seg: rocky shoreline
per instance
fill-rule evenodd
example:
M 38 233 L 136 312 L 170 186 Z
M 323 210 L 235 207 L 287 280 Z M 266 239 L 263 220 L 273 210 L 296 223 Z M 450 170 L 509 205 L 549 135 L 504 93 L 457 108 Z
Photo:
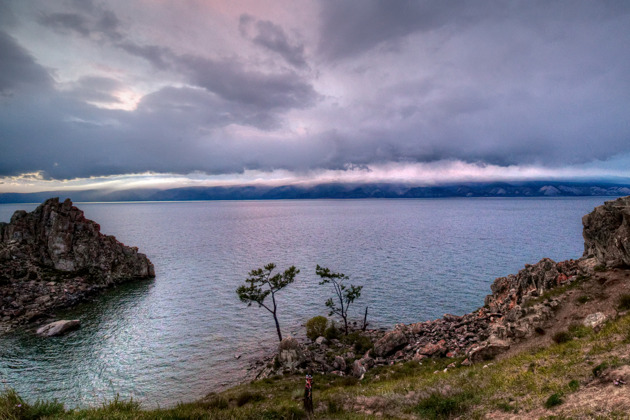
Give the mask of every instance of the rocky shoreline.
M 546 258 L 535 264 L 526 266 L 516 274 L 497 278 L 491 286 L 491 294 L 486 297 L 484 307 L 463 316 L 446 314 L 442 319 L 406 325 L 398 324 L 391 331 L 374 330 L 353 332 L 370 340 L 373 348 L 358 354 L 356 344 L 352 340 L 317 338 L 314 342 L 302 343 L 293 338 L 283 340 L 274 356 L 256 362 L 249 368 L 255 371 L 257 379 L 291 373 L 325 373 L 361 378 L 370 368 L 413 360 L 419 362 L 432 357 L 455 357 L 462 366 L 489 360 L 506 351 L 513 345 L 538 334 L 543 334 L 553 316 L 563 303 L 563 296 L 555 296 L 551 291 L 590 278 L 598 271 L 630 266 L 630 196 L 604 203 L 583 218 L 584 255 L 581 259 L 558 262 Z M 582 322 L 594 326 L 588 315 Z
M 54 311 L 76 305 L 118 284 L 137 279 L 155 278 L 154 266 L 144 254 L 138 252 L 138 248 L 125 246 L 113 236 L 101 234 L 99 224 L 86 218 L 81 210 L 74 206 L 69 199 L 61 203 L 58 198 L 50 198 L 30 213 L 20 210 L 15 212 L 9 223 L 0 223 L 0 333 L 10 331 L 18 326 L 53 317 Z

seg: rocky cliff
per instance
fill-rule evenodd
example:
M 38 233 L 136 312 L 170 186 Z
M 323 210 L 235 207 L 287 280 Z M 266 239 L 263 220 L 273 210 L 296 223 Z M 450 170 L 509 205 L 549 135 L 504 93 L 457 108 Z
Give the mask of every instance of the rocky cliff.
M 613 201 L 608 201 L 603 205 L 596 208 L 590 214 L 583 216 L 584 257 L 592 256 L 598 260 L 600 264 L 611 268 L 618 267 L 630 267 L 630 195 Z
M 6 324 L 30 321 L 46 315 L 53 309 L 71 305 L 98 291 L 130 279 L 150 278 L 155 276 L 153 264 L 136 247 L 129 247 L 117 241 L 115 237 L 101 234 L 99 224 L 85 218 L 83 211 L 74 206 L 69 199 L 61 203 L 57 197 L 47 200 L 31 213 L 16 210 L 9 223 L 0 223 L 0 321 Z

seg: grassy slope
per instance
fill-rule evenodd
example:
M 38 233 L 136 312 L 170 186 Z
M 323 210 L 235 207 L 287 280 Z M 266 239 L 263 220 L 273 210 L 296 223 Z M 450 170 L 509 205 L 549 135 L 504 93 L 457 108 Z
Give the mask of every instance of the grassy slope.
M 543 417 L 568 410 L 562 402 L 586 388 L 598 387 L 598 376 L 615 367 L 630 364 L 630 315 L 609 323 L 598 333 L 585 328 L 571 329 L 572 340 L 545 348 L 517 355 L 495 363 L 443 370 L 453 359 L 430 360 L 421 365 L 415 362 L 374 369 L 361 381 L 333 376 L 315 376 L 314 395 L 317 418 L 350 419 L 380 416 L 395 418 L 447 418 L 454 416 L 466 418 L 506 417 L 512 415 Z M 268 379 L 238 386 L 194 403 L 184 404 L 168 409 L 144 410 L 136 402 L 114 401 L 100 408 L 66 411 L 60 403 L 25 402 L 11 391 L 5 391 L 0 398 L 0 419 L 265 419 L 304 418 L 301 403 L 303 380 L 301 376 Z M 552 418 L 568 418 L 578 416 L 609 418 L 626 418 L 622 411 L 594 409 L 586 407 L 575 407 L 564 414 Z

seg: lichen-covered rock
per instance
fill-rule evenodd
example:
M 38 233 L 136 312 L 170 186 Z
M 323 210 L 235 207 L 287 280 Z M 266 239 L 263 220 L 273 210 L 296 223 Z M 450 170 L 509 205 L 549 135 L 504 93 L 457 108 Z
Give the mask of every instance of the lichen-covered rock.
M 583 325 L 587 327 L 590 327 L 595 329 L 598 328 L 605 323 L 607 319 L 606 315 L 600 312 L 596 312 L 598 313 L 588 314 L 583 321 Z
M 602 264 L 608 267 L 630 266 L 630 195 L 613 201 L 608 201 L 603 205 L 596 207 L 593 211 L 582 218 L 584 243 L 584 257 L 593 256 Z
M 86 218 L 81 210 L 74 206 L 69 199 L 61 203 L 57 197 L 46 201 L 30 213 L 22 210 L 15 212 L 9 223 L 0 223 L 0 324 L 0 332 L 9 329 L 17 323 L 32 321 L 50 314 L 52 310 L 73 305 L 115 284 L 132 279 L 150 278 L 155 276 L 153 264 L 134 247 L 129 247 L 117 241 L 115 237 L 102 234 L 98 224 Z
M 506 313 L 522 303 L 523 299 L 527 296 L 540 296 L 546 291 L 555 287 L 561 285 L 571 282 L 576 276 L 580 270 L 578 262 L 573 260 L 569 260 L 557 263 L 547 257 L 533 265 L 527 264 L 524 269 L 520 270 L 516 275 L 512 274 L 506 277 L 497 278 L 491 286 L 492 294 L 486 297 L 485 303 L 492 311 L 500 313 Z

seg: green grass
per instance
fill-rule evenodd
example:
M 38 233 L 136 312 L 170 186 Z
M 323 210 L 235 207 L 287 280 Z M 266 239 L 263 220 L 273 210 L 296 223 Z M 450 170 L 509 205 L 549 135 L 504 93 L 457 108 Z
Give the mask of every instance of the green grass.
M 624 294 L 620 296 L 619 300 L 618 309 L 621 310 L 629 310 L 630 308 L 630 294 Z
M 315 375 L 313 392 L 317 418 L 356 419 L 369 418 L 365 411 L 381 413 L 384 418 L 396 418 L 412 416 L 439 419 L 452 417 L 471 418 L 484 418 L 490 412 L 506 413 L 513 412 L 522 415 L 545 406 L 563 409 L 556 403 L 581 390 L 580 386 L 603 374 L 606 369 L 630 363 L 625 340 L 630 334 L 630 315 L 607 324 L 598 332 L 577 325 L 569 327 L 567 333 L 572 339 L 546 348 L 533 350 L 490 364 L 484 369 L 483 364 L 445 369 L 452 362 L 460 363 L 461 359 L 426 359 L 423 363 L 411 362 L 374 368 L 367 372 L 363 380 L 332 375 Z M 91 409 L 67 410 L 58 402 L 37 402 L 30 404 L 9 389 L 0 394 L 0 419 L 14 420 L 99 419 L 130 420 L 159 419 L 294 419 L 307 418 L 302 407 L 303 375 L 270 378 L 241 385 L 192 403 L 182 403 L 170 408 L 150 409 L 151 403 L 116 398 L 111 402 Z

